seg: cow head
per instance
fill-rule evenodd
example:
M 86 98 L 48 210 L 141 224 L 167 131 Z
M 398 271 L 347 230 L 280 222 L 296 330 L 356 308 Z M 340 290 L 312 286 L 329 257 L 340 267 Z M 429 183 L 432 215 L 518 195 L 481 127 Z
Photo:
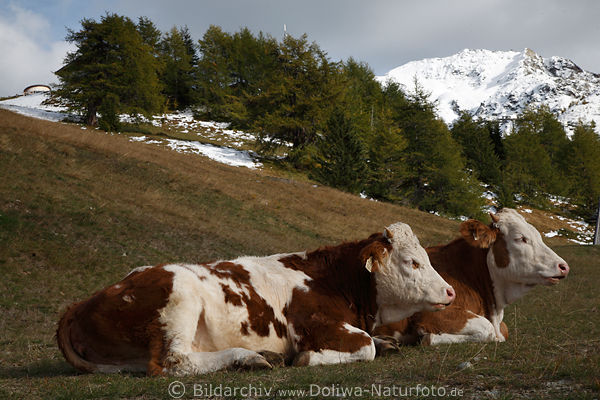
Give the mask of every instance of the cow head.
M 482 248 L 492 248 L 487 257 L 487 264 L 493 277 L 497 277 L 509 283 L 531 286 L 538 284 L 551 285 L 556 284 L 569 273 L 569 265 L 544 243 L 539 232 L 518 213 L 514 210 L 505 208 L 497 214 L 490 214 L 493 222 L 489 227 L 478 221 L 470 220 L 463 223 L 460 229 L 462 235 L 470 245 Z
M 434 270 L 426 252 L 408 225 L 403 223 L 396 223 L 386 228 L 383 235 L 384 242 L 374 242 L 363 250 L 362 257 L 366 268 L 375 278 L 377 293 L 377 302 L 380 312 L 380 322 L 385 324 L 399 321 L 417 312 L 425 310 L 433 311 L 443 309 L 453 301 L 455 297 L 454 289 Z

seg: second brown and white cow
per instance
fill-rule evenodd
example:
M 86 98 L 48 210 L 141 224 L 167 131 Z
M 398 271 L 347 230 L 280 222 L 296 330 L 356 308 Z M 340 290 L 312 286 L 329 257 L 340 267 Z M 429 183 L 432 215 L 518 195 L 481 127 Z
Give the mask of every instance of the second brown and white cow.
M 461 223 L 460 230 L 462 237 L 446 245 L 427 248 L 428 255 L 434 267 L 446 281 L 452 285 L 456 292 L 456 298 L 452 305 L 438 313 L 420 312 L 398 323 L 378 327 L 375 335 L 390 336 L 404 344 L 441 344 L 445 343 L 506 341 L 508 331 L 503 319 L 505 307 L 522 297 L 536 285 L 554 285 L 569 274 L 569 265 L 544 243 L 539 232 L 514 209 L 503 209 L 497 214 L 491 214 L 492 224 L 487 226 L 479 221 L 471 220 Z
M 376 326 L 399 321 L 418 311 L 443 309 L 453 301 L 455 292 L 431 266 L 427 254 L 407 224 L 396 223 L 362 241 L 351 242 L 310 252 L 241 258 L 204 264 L 176 264 L 137 268 L 119 282 L 68 308 L 60 320 L 57 335 L 58 344 L 66 359 L 78 369 L 89 372 L 145 371 L 150 375 L 173 374 L 177 375 L 200 374 L 230 367 L 270 367 L 269 363 L 259 352 L 266 351 L 284 354 L 287 360 L 295 365 L 312 365 L 371 360 L 375 357 L 375 340 L 370 336 Z

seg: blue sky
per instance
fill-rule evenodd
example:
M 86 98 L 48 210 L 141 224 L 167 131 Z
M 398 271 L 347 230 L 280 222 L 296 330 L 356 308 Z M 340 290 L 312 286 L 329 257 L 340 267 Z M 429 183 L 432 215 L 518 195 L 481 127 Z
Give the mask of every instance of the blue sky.
M 285 23 L 289 33 L 295 36 L 305 33 L 335 60 L 346 59 L 351 56 L 368 63 L 378 75 L 409 61 L 430 57 L 445 57 L 466 48 L 484 48 L 492 50 L 521 50 L 527 46 L 544 57 L 559 56 L 570 58 L 584 69 L 600 73 L 600 0 L 374 0 L 189 0 L 90 0 L 0 0 L 0 72 L 0 96 L 13 95 L 32 83 L 50 83 L 55 81 L 52 71 L 59 69 L 70 46 L 64 42 L 67 27 L 76 30 L 80 28 L 79 21 L 84 18 L 98 19 L 106 12 L 113 12 L 136 20 L 140 16 L 148 16 L 163 32 L 174 26 L 188 26 L 195 40 L 200 39 L 210 24 L 218 25 L 229 31 L 236 31 L 245 25 L 255 32 L 263 31 L 281 39 Z

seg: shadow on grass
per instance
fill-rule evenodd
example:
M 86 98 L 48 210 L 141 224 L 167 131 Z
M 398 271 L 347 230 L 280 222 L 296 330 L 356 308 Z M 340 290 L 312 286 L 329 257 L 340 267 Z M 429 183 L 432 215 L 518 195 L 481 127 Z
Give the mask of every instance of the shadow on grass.
M 23 366 L 12 367 L 0 366 L 0 379 L 11 378 L 40 377 L 74 376 L 80 374 L 80 373 L 64 361 L 56 360 L 45 360 L 36 362 Z
M 64 377 L 84 375 L 89 375 L 89 374 L 78 371 L 65 361 L 59 360 L 44 360 L 24 366 L 10 367 L 0 366 L 0 379 L 37 378 Z M 146 377 L 144 373 L 123 372 L 119 375 L 135 377 Z

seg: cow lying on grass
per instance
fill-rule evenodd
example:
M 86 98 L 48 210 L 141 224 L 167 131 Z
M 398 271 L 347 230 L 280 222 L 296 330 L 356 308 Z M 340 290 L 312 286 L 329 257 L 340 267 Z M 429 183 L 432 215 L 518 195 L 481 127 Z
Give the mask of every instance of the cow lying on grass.
M 265 351 L 284 354 L 287 362 L 296 365 L 312 365 L 371 360 L 375 357 L 375 343 L 371 335 L 376 326 L 400 321 L 421 310 L 442 310 L 454 300 L 455 292 L 432 267 L 426 253 L 407 224 L 397 223 L 386 228 L 383 234 L 375 234 L 364 240 L 302 253 L 272 255 L 267 257 L 247 257 L 198 265 L 178 264 L 136 268 L 121 281 L 98 292 L 88 299 L 70 306 L 60 320 L 57 332 L 58 344 L 67 361 L 80 370 L 90 372 L 146 371 L 150 375 L 173 374 L 177 375 L 200 374 L 231 367 L 268 368 L 271 364 L 258 352 Z
M 489 227 L 474 219 L 461 223 L 460 230 L 462 237 L 446 245 L 426 248 L 432 265 L 456 291 L 456 298 L 452 305 L 440 313 L 420 312 L 398 323 L 377 327 L 375 334 L 391 337 L 403 344 L 413 344 L 420 343 L 430 345 L 463 342 L 503 342 L 508 336 L 507 326 L 502 322 L 505 307 L 523 296 L 538 284 L 554 285 L 569 274 L 569 265 L 544 243 L 539 232 L 514 210 L 505 208 L 496 215 L 492 214 L 492 223 Z

